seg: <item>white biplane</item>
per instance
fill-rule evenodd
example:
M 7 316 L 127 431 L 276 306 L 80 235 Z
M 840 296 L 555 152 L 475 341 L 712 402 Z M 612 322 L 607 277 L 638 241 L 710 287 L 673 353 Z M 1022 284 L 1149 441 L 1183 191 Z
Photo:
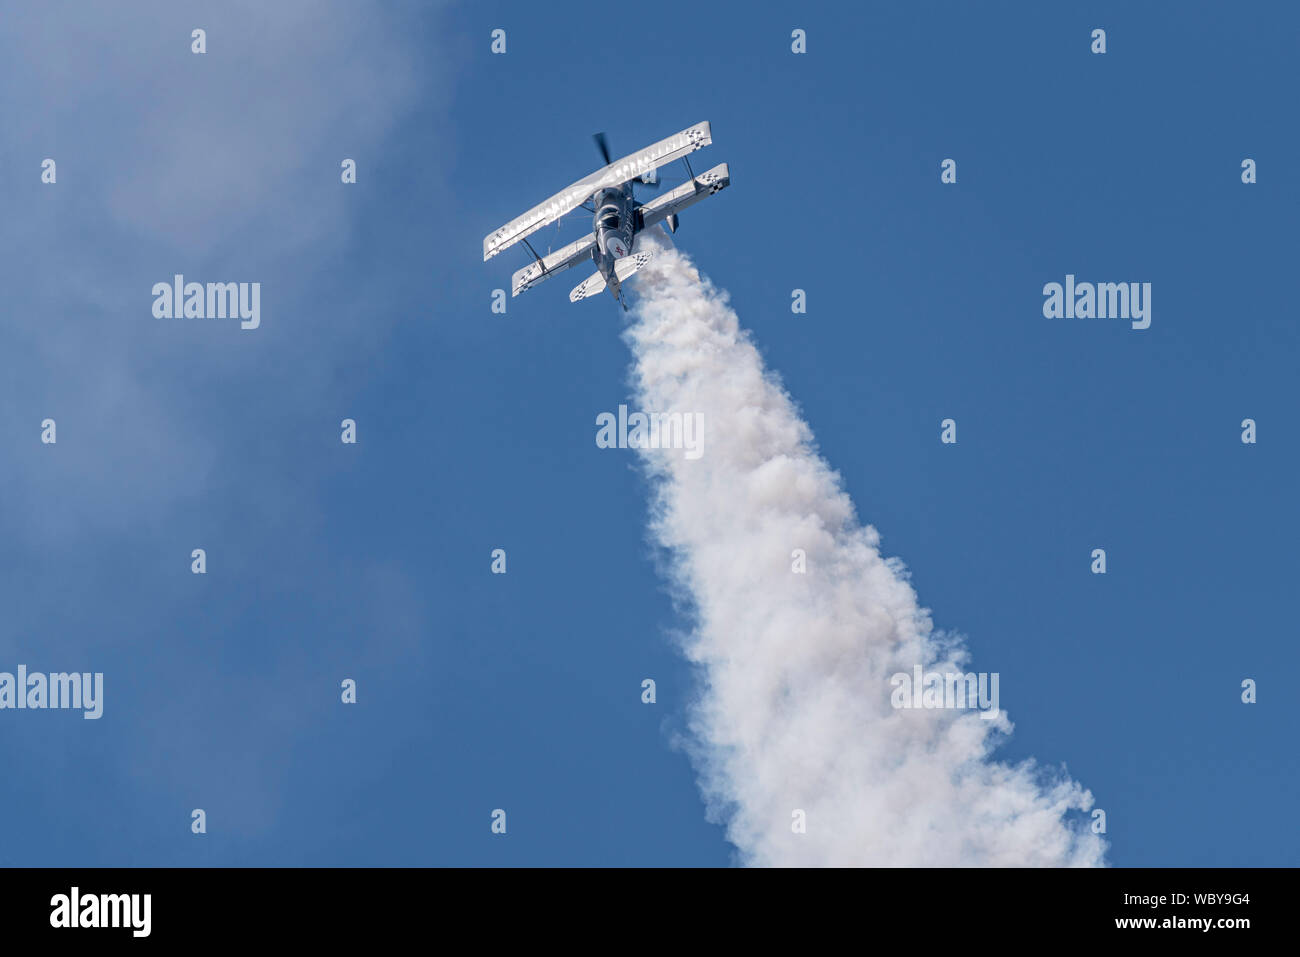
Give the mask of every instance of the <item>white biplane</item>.
M 575 183 L 488 235 L 483 242 L 484 262 L 518 242 L 524 242 L 535 261 L 513 274 L 512 296 L 588 259 L 594 261 L 598 270 L 569 293 L 571 302 L 587 298 L 606 288 L 626 308 L 620 285 L 650 260 L 653 251 L 637 248 L 637 236 L 646 229 L 662 222 L 675 233 L 681 211 L 729 185 L 729 171 L 725 162 L 697 176 L 692 172 L 687 154 L 711 144 L 710 124 L 704 121 L 622 159 L 611 161 L 604 133 L 594 137 L 607 165 Z M 591 234 L 547 255 L 540 257 L 526 238 L 578 207 L 594 214 Z M 690 180 L 644 204 L 637 203 L 632 185 L 661 166 L 680 159 L 685 164 Z

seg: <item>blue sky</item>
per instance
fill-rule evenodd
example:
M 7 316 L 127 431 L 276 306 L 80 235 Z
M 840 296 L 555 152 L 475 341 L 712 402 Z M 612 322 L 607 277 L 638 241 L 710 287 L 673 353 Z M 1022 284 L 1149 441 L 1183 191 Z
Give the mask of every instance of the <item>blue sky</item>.
M 1105 809 L 1115 865 L 1296 865 L 1299 775 L 1284 683 L 1299 664 L 1291 630 L 1296 453 L 1293 180 L 1296 12 L 1279 5 L 1167 5 L 763 4 L 658 4 L 627 17 L 604 3 L 388 4 L 365 15 L 350 5 L 152 3 L 117 13 L 26 3 L 0 25 L 5 350 L 0 353 L 0 669 L 103 671 L 105 715 L 0 711 L 4 865 L 728 865 L 734 852 L 705 813 L 687 757 L 673 745 L 695 686 L 672 641 L 688 622 L 672 604 L 646 538 L 647 485 L 631 453 L 595 447 L 595 417 L 629 397 L 622 313 L 607 299 L 570 305 L 567 276 L 489 311 L 523 254 L 481 262 L 481 237 L 598 164 L 589 134 L 604 129 L 619 154 L 708 119 L 716 142 L 695 165 L 729 162 L 733 187 L 683 216 L 677 242 L 730 297 L 887 553 L 902 558 L 938 626 L 965 635 L 977 669 L 998 672 L 1015 731 L 1001 755 L 1065 765 Z M 153 319 L 150 287 L 178 272 L 200 281 L 261 281 L 262 328 Z M 1065 278 L 1152 282 L 1152 327 L 1042 317 L 1042 287 Z M 940 445 L 939 421 L 957 419 L 959 444 Z M 343 157 L 358 160 L 358 184 L 338 182 Z M 1240 704 L 1241 679 L 1259 681 L 1259 703 Z M 358 680 L 358 704 L 339 703 L 342 678 Z M 358 444 L 338 442 L 343 417 L 358 421 Z M 507 809 L 509 834 L 490 834 L 492 809 Z M 1108 574 L 1088 573 L 1094 547 L 1107 549 Z M 38 441 L 43 418 L 57 419 L 58 445 Z M 658 704 L 640 703 L 642 677 L 657 679 Z M 208 574 L 190 575 L 190 551 L 207 550 Z M 190 809 L 207 811 L 208 834 L 190 834 Z M 1259 183 L 1240 183 L 1242 158 L 1257 160 Z M 1244 417 L 1258 421 L 1259 444 L 1240 443 Z M 57 159 L 58 184 L 40 184 L 44 157 Z M 958 183 L 940 184 L 940 161 L 957 160 Z M 189 53 L 193 28 L 207 29 L 207 54 Z M 808 315 L 790 313 L 793 288 L 807 290 Z M 508 574 L 488 572 L 496 547 L 508 550 Z M 488 52 L 493 28 L 507 30 L 507 54 Z M 807 30 L 808 53 L 790 53 L 791 29 Z M 1107 29 L 1107 54 L 1088 52 L 1095 27 Z M 579 236 L 580 215 L 542 245 Z

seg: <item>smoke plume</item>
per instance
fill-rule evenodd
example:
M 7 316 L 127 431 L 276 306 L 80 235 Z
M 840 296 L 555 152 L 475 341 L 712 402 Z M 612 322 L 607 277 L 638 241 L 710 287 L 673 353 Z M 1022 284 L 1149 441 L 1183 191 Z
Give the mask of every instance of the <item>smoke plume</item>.
M 923 665 L 927 671 L 965 671 L 966 654 L 959 641 L 935 632 L 899 561 L 881 557 L 876 529 L 860 523 L 838 476 L 815 451 L 812 434 L 738 322 L 725 294 L 703 279 L 685 256 L 654 237 L 640 237 L 659 246 L 656 258 L 637 275 L 638 299 L 626 337 L 633 351 L 632 384 L 642 410 L 704 413 L 703 455 L 691 460 L 678 449 L 641 450 L 654 490 L 651 534 L 666 556 L 674 593 L 692 615 L 684 652 L 699 669 L 700 689 L 690 712 L 688 747 L 712 820 L 722 822 L 744 865 L 1053 866 L 1102 864 L 1105 844 L 1087 825 L 1093 796 L 1064 774 L 1026 762 L 1012 766 L 991 756 L 998 739 L 1012 729 L 1004 712 L 991 721 L 970 710 L 894 708 L 890 676 Z M 806 553 L 806 574 L 794 572 L 795 550 Z

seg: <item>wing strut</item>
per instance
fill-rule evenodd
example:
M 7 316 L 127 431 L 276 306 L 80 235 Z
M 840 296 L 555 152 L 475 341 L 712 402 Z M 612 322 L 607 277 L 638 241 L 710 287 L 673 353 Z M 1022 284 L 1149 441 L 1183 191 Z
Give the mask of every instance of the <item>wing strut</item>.
M 522 241 L 537 262 L 542 271 L 542 276 L 546 276 L 549 272 L 545 267 L 543 259 L 536 252 L 526 238 L 523 238 Z
M 687 169 L 689 177 L 690 176 L 693 188 L 693 192 L 698 193 L 699 191 L 699 186 L 695 179 L 695 178 L 687 157 L 683 156 L 682 159 Z

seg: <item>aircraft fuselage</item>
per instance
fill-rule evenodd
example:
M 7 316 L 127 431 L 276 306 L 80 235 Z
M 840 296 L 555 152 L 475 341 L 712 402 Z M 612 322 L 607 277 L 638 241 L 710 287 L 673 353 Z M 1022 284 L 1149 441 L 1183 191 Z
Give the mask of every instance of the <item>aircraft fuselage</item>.
M 633 196 L 632 185 L 630 181 L 619 187 L 602 190 L 596 194 L 594 205 L 596 211 L 593 220 L 593 230 L 597 240 L 592 252 L 593 257 L 601 274 L 606 278 L 610 292 L 617 300 L 620 296 L 620 284 L 614 273 L 616 261 L 632 254 L 636 230 L 636 213 L 637 205 Z

